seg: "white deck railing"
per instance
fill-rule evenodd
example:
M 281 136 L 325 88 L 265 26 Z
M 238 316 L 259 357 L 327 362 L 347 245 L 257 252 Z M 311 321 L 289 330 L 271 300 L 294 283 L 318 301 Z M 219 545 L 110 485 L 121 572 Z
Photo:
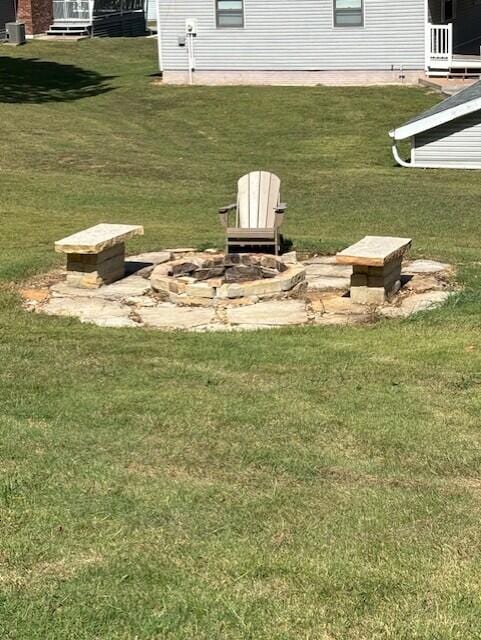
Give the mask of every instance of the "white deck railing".
M 438 68 L 447 69 L 451 66 L 453 54 L 453 25 L 450 23 L 445 25 L 440 25 L 428 24 L 426 34 L 426 69 L 433 68 Z
M 53 0 L 53 15 L 54 21 L 59 22 L 83 21 L 87 21 L 90 19 L 89 0 Z

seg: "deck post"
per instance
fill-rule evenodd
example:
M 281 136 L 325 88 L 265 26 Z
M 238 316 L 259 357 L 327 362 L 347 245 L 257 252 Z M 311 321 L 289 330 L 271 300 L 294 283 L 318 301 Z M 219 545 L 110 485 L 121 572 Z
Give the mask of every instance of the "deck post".
M 448 25 L 448 70 L 452 67 L 453 53 L 453 24 L 451 21 Z

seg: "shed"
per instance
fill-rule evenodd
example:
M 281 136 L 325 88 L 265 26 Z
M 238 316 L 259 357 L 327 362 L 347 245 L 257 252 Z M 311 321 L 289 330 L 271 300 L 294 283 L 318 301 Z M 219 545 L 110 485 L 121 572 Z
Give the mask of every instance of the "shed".
M 481 169 L 481 80 L 454 95 L 388 133 L 392 139 L 392 149 L 395 161 L 403 167 L 426 168 Z M 407 139 L 411 139 L 411 154 L 410 161 L 403 160 L 398 152 L 397 143 Z

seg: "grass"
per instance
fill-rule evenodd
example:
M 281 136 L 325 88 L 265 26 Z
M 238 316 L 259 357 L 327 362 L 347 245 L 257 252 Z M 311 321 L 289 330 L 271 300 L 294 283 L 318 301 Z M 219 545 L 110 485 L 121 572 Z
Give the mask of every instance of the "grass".
M 153 40 L 101 40 L 77 43 L 31 43 L 20 49 L 1 48 L 0 67 L 0 219 L 0 637 L 10 640 L 248 639 L 253 640 L 462 640 L 481 637 L 481 508 L 480 453 L 481 371 L 479 217 L 481 186 L 477 172 L 404 170 L 393 167 L 386 131 L 439 98 L 414 88 L 180 88 L 152 86 L 148 75 L 156 70 Z M 298 249 L 335 250 L 370 232 L 413 236 L 414 254 L 453 261 L 466 291 L 440 311 L 366 328 L 303 328 L 239 334 L 209 335 L 98 328 L 70 320 L 23 313 L 16 290 L 21 280 L 59 264 L 51 243 L 70 232 L 101 221 L 142 223 L 147 235 L 128 246 L 133 250 L 185 245 L 218 246 L 223 240 L 215 208 L 232 200 L 238 175 L 261 165 L 281 175 L 289 210 L 284 231 Z

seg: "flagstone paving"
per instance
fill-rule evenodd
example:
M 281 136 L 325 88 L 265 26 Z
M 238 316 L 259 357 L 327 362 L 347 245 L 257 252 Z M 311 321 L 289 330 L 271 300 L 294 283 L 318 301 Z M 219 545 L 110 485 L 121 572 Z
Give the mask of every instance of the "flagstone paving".
M 446 301 L 449 297 L 451 295 L 449 291 L 430 291 L 409 297 L 408 297 L 401 301 L 400 305 L 391 307 L 387 306 L 379 310 L 380 315 L 391 318 L 398 317 L 407 317 L 416 313 L 432 309 Z
M 451 268 L 449 264 L 444 263 L 432 260 L 417 260 L 406 263 L 404 267 L 404 272 L 412 274 L 429 274 L 438 273 L 444 271 L 449 271 Z
M 50 285 L 37 286 L 30 284 L 20 291 L 27 309 L 44 314 L 77 318 L 82 322 L 107 327 L 141 327 L 165 330 L 216 331 L 238 331 L 264 329 L 286 326 L 313 325 L 323 326 L 372 324 L 381 318 L 404 318 L 416 313 L 432 309 L 444 303 L 453 292 L 452 278 L 453 268 L 448 264 L 426 259 L 407 262 L 402 271 L 403 288 L 393 301 L 376 307 L 353 302 L 349 296 L 349 284 L 352 267 L 335 264 L 335 256 L 314 256 L 302 262 L 306 270 L 307 288 L 300 289 L 296 299 L 274 294 L 270 300 L 258 301 L 255 296 L 212 306 L 193 306 L 182 306 L 166 300 L 152 289 L 150 279 L 154 267 L 175 258 L 195 253 L 191 248 L 183 248 L 144 253 L 126 258 L 127 276 L 112 284 L 95 289 L 82 289 L 70 286 L 65 281 L 65 274 L 51 274 L 42 280 Z M 286 263 L 296 264 L 295 251 L 285 255 Z
M 51 287 L 53 296 L 80 298 L 96 298 L 108 300 L 123 300 L 130 296 L 143 296 L 151 291 L 151 287 L 149 281 L 142 277 L 135 275 L 127 277 L 112 284 L 105 285 L 97 289 L 90 290 L 71 286 L 64 282 L 61 282 Z
M 215 321 L 215 314 L 214 309 L 203 307 L 194 308 L 186 307 L 181 307 L 171 303 L 162 303 L 157 306 L 150 308 L 144 308 L 138 311 L 138 315 L 142 323 L 146 326 L 161 328 L 168 328 L 173 329 L 177 328 L 188 329 L 209 324 Z
M 252 324 L 262 326 L 266 325 L 275 326 L 305 324 L 308 322 L 308 313 L 305 301 L 289 300 L 278 300 L 280 301 L 264 302 L 248 306 L 227 309 L 227 320 L 229 324 Z
M 96 324 L 100 326 L 121 327 L 127 326 L 132 327 L 136 326 L 134 320 L 130 318 L 130 311 L 128 307 L 122 306 L 119 302 L 103 300 L 93 297 L 92 298 L 82 297 L 75 298 L 71 297 L 53 297 L 42 307 L 42 312 L 51 315 L 58 315 L 79 318 L 81 322 Z

